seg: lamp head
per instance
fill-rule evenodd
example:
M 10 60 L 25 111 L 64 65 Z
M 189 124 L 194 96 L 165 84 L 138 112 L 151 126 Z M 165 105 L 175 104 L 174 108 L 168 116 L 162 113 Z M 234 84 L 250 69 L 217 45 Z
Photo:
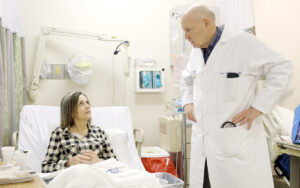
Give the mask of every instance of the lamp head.
M 128 47 L 130 45 L 129 41 L 123 41 L 125 42 L 121 42 L 116 48 L 114 52 L 114 55 L 116 55 L 122 50 L 118 50 L 118 48 L 122 45 L 126 45 Z

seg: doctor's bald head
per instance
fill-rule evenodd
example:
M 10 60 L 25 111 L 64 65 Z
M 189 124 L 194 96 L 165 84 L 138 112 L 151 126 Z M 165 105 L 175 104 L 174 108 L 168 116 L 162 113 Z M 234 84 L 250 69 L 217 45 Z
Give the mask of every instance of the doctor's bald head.
M 192 6 L 186 10 L 183 16 L 185 17 L 186 16 L 190 16 L 188 15 L 194 16 L 196 19 L 201 20 L 203 18 L 207 18 L 212 20 L 215 21 L 215 15 L 213 11 L 206 6 L 204 5 L 194 5 Z
M 207 48 L 209 45 L 216 31 L 215 16 L 214 12 L 207 7 L 203 5 L 195 5 L 191 7 L 184 13 L 184 14 L 181 21 L 182 27 L 185 33 L 185 38 L 192 44 L 194 48 Z

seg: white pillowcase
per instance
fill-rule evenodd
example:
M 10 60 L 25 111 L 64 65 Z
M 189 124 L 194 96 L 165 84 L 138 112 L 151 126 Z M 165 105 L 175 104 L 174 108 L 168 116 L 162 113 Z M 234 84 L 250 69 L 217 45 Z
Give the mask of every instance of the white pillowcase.
M 129 149 L 127 136 L 125 131 L 112 129 L 108 129 L 110 130 L 105 130 L 106 135 L 113 149 L 116 156 L 119 161 L 125 164 L 126 164 L 130 165 L 128 166 L 134 168 L 134 164 L 130 155 Z
M 57 127 L 60 127 L 60 123 L 49 121 L 48 124 L 48 134 L 50 136 L 48 136 L 50 140 L 51 134 Z

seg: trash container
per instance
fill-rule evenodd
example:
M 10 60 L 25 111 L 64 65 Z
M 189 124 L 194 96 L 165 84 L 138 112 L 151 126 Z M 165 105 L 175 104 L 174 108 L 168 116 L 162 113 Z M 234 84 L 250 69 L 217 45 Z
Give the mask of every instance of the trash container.
M 146 170 L 147 171 L 152 173 L 159 172 L 166 172 L 178 177 L 175 166 L 174 165 L 172 161 L 171 157 L 168 152 L 167 152 L 161 148 L 156 146 L 152 146 L 154 147 L 142 147 L 141 158 L 143 164 Z
M 168 173 L 160 172 L 159 173 L 155 173 L 155 175 L 159 180 L 160 184 L 165 188 L 183 188 L 184 186 L 184 181 L 183 181 L 180 179 Z

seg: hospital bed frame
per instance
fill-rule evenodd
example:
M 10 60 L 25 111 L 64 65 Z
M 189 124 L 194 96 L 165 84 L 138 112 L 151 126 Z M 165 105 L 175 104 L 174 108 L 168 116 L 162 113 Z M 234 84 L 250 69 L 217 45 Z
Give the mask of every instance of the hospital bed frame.
M 274 150 L 279 153 L 282 154 L 286 154 L 290 155 L 290 183 L 289 187 L 292 188 L 299 188 L 300 186 L 300 178 L 299 180 L 300 174 L 300 148 L 294 147 L 290 145 L 286 145 L 278 142 L 277 143 L 274 147 Z
M 275 161 L 280 155 L 285 154 L 290 155 L 290 182 L 287 178 L 283 177 L 282 178 L 288 187 L 293 188 L 299 187 L 300 183 L 299 178 L 300 160 L 300 147 L 296 148 L 293 144 L 286 145 L 282 140 L 281 136 L 286 137 L 290 137 L 292 128 L 293 122 L 294 113 L 290 110 L 279 106 L 275 106 L 277 107 L 269 114 L 264 114 L 261 116 L 263 122 L 268 143 L 270 158 L 273 166 Z

